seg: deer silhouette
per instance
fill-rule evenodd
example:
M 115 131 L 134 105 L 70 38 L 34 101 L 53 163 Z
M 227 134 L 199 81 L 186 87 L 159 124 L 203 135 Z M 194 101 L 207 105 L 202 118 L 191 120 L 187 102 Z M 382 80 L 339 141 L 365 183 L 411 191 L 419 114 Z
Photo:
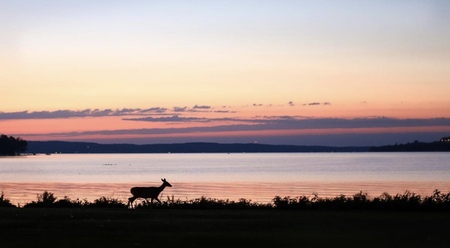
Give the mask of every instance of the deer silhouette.
M 172 186 L 165 178 L 160 180 L 163 182 L 161 186 L 157 187 L 133 187 L 129 190 L 133 196 L 129 198 L 128 199 L 128 207 L 131 207 L 132 203 L 138 198 L 142 198 L 146 199 L 151 198 L 151 203 L 152 205 L 154 199 L 160 203 L 162 202 L 158 199 L 159 194 L 163 191 L 166 186 L 168 187 L 172 187 Z

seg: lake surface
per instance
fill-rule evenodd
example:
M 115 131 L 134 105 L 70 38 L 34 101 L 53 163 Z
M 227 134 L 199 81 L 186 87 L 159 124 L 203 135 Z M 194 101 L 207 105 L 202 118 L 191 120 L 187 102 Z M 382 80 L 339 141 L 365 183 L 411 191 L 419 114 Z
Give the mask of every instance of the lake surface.
M 450 192 L 450 153 L 430 153 L 270 153 L 196 154 L 57 154 L 0 158 L 0 190 L 15 204 L 24 204 L 36 199 L 36 195 L 48 190 L 60 198 L 67 196 L 73 199 L 86 199 L 91 201 L 102 196 L 118 198 L 125 201 L 130 195 L 129 188 L 133 186 L 157 186 L 161 184 L 160 178 L 165 178 L 174 186 L 164 190 L 160 198 L 164 200 L 169 196 L 178 199 L 194 199 L 202 196 L 214 198 L 236 200 L 241 198 L 250 199 L 254 202 L 269 202 L 276 196 L 296 196 L 317 194 L 322 197 L 332 197 L 342 194 L 350 196 L 360 191 L 366 192 L 371 196 L 378 196 L 385 191 L 391 194 L 403 193 L 407 190 L 423 195 L 430 195 L 435 188 L 445 192 Z

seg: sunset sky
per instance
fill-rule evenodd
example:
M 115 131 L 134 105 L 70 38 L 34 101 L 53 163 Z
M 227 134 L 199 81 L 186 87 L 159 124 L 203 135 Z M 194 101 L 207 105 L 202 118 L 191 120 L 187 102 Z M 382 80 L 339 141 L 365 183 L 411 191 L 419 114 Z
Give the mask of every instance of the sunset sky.
M 304 1 L 298 0 L 156 1 L 79 1 L 28 0 L 0 1 L 0 133 L 31 140 L 90 141 L 104 143 L 168 143 L 191 142 L 251 143 L 313 145 L 382 145 L 415 141 L 434 141 L 450 134 L 450 1 L 440 0 L 354 0 Z

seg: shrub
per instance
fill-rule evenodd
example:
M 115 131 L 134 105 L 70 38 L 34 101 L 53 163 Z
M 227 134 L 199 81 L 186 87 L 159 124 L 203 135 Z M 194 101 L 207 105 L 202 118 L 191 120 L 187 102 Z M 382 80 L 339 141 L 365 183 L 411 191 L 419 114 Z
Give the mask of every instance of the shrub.
M 441 210 L 450 209 L 450 192 L 446 194 L 441 193 L 437 188 L 430 197 L 425 197 L 423 200 L 423 206 L 429 210 Z
M 11 203 L 10 200 L 5 198 L 4 195 L 3 191 L 2 190 L 0 197 L 0 207 L 17 207 Z
M 89 205 L 89 202 L 86 200 L 79 200 L 81 199 L 71 200 L 69 197 L 65 196 L 64 198 L 54 202 L 53 207 L 62 208 L 80 208 Z
M 53 207 L 53 205 L 57 198 L 56 197 L 55 198 L 53 193 L 46 191 L 45 190 L 43 194 L 37 194 L 37 201 L 33 201 L 30 203 L 28 203 L 24 206 L 25 208 L 30 207 L 38 207 L 36 208 L 43 207 Z
M 37 201 L 32 201 L 31 203 L 27 203 L 24 207 L 29 208 L 80 208 L 88 205 L 90 204 L 86 201 L 88 200 L 72 200 L 68 197 L 66 196 L 62 199 L 57 200 L 53 193 L 46 191 L 45 190 L 42 194 L 38 194 L 37 197 Z
M 171 198 L 167 196 L 167 201 L 162 201 L 161 203 L 155 202 L 152 204 L 147 201 L 143 201 L 137 204 L 135 208 L 142 208 L 149 209 L 147 208 L 162 209 L 168 209 L 166 208 L 175 209 L 197 209 L 201 210 L 224 209 L 245 209 L 268 208 L 272 208 L 272 204 L 266 204 L 254 203 L 250 200 L 242 198 L 237 201 L 231 201 L 228 199 L 225 200 L 213 198 L 209 198 L 204 196 L 191 200 L 181 200 L 179 199 L 175 200 L 173 196 Z
M 118 200 L 120 199 L 105 197 L 104 196 L 97 199 L 95 199 L 93 203 L 87 204 L 88 207 L 103 208 L 125 208 L 128 206 L 122 202 L 124 201 Z
M 408 191 L 402 194 L 397 194 L 393 196 L 385 192 L 378 197 L 370 198 L 368 194 L 361 191 L 350 197 L 341 194 L 333 198 L 322 198 L 315 194 L 310 197 L 305 196 L 293 197 L 288 196 L 284 197 L 277 196 L 269 203 L 265 204 L 252 202 L 251 200 L 242 198 L 237 201 L 209 198 L 204 196 L 191 200 L 175 200 L 174 197 L 167 197 L 167 201 L 155 202 L 152 205 L 148 200 L 142 199 L 136 204 L 135 208 L 139 208 L 148 209 L 152 208 L 159 209 L 199 209 L 203 210 L 218 209 L 286 209 L 309 210 L 335 210 L 344 211 L 351 210 L 406 211 L 450 211 L 450 193 L 445 194 L 436 189 L 431 196 L 423 197 L 415 193 Z M 118 199 L 105 197 L 97 198 L 92 204 L 86 200 L 72 200 L 66 196 L 59 200 L 50 192 L 46 192 L 37 195 L 37 200 L 27 204 L 23 207 L 40 207 L 63 208 L 85 207 L 104 208 L 127 208 L 128 206 L 122 201 Z M 16 207 L 7 200 L 2 193 L 0 197 L 0 207 Z
M 275 208 L 282 209 L 306 209 L 311 207 L 312 202 L 308 197 L 304 196 L 297 197 L 295 198 L 287 197 L 281 198 L 280 196 L 276 196 L 272 201 Z
M 285 197 L 284 198 L 277 196 L 272 200 L 273 207 L 277 209 L 311 209 L 334 210 L 378 210 L 387 211 L 428 211 L 433 210 L 446 211 L 450 211 L 450 193 L 444 194 L 437 190 L 435 190 L 431 196 L 422 198 L 420 195 L 407 191 L 402 194 L 396 194 L 394 197 L 387 193 L 383 193 L 378 197 L 371 199 L 368 194 L 361 191 L 351 197 L 347 197 L 343 194 L 333 198 L 322 198 L 315 194 L 310 198 L 303 196 L 295 198 Z

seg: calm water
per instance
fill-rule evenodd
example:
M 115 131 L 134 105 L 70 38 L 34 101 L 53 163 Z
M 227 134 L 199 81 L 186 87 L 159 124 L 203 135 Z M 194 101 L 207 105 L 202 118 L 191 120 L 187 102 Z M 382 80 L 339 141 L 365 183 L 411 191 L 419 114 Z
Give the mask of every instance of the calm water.
M 214 198 L 236 200 L 240 198 L 251 199 L 255 202 L 269 202 L 275 196 L 290 196 L 309 195 L 316 193 L 323 197 L 331 197 L 341 194 L 352 195 L 362 190 L 372 196 L 377 196 L 384 192 L 395 194 L 409 190 L 424 195 L 430 195 L 435 188 L 445 192 L 450 192 L 450 153 L 257 153 L 243 154 L 59 154 L 18 157 L 0 157 L 0 190 L 15 204 L 23 204 L 36 199 L 36 194 L 41 193 L 45 190 L 50 191 L 60 198 L 67 196 L 73 199 L 78 198 L 92 200 L 102 196 L 113 197 L 125 200 L 130 196 L 129 188 L 133 186 L 160 186 L 160 178 L 165 178 L 174 186 L 163 191 L 162 200 L 168 196 L 183 199 L 192 199 L 204 196 Z

